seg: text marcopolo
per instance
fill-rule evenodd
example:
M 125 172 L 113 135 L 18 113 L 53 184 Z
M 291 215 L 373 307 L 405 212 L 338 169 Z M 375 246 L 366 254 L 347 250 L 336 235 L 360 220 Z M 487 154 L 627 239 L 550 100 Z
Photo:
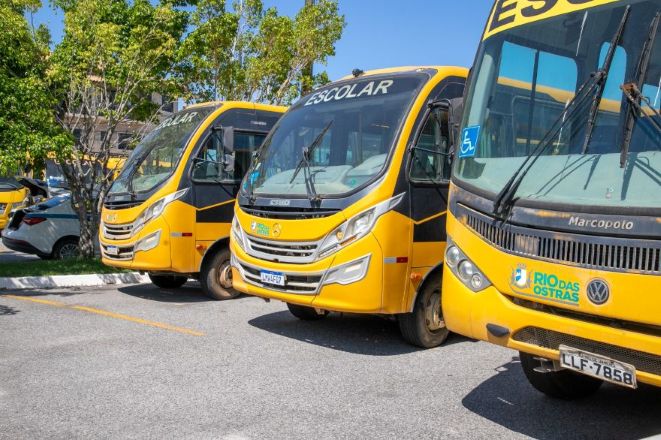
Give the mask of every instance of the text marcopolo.
M 634 222 L 625 220 L 589 219 L 583 218 L 576 216 L 572 216 L 569 221 L 569 226 L 576 226 L 586 228 L 590 228 L 608 230 L 614 229 L 619 230 L 631 230 L 635 227 Z

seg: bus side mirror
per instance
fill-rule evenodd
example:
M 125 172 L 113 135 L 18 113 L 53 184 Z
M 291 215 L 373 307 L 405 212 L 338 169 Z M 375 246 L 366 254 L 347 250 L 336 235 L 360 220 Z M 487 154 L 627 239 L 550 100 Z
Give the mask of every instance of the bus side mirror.
M 225 127 L 218 125 L 220 126 L 215 126 L 211 129 L 219 135 L 221 140 L 222 140 L 223 148 L 227 153 L 232 153 L 234 150 L 234 127 Z

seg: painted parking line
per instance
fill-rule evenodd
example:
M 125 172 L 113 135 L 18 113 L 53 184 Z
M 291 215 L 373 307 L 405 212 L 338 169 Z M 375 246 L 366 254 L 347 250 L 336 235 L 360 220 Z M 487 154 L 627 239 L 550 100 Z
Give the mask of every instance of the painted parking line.
M 61 302 L 41 299 L 23 296 L 9 295 L 1 295 L 0 297 L 23 301 L 25 301 L 52 306 L 62 308 L 81 311 L 99 315 L 115 319 L 122 320 L 170 331 L 193 336 L 204 336 L 204 333 L 194 330 L 186 328 L 174 326 L 167 324 L 135 317 L 123 314 L 108 311 L 91 307 L 75 305 L 70 305 Z

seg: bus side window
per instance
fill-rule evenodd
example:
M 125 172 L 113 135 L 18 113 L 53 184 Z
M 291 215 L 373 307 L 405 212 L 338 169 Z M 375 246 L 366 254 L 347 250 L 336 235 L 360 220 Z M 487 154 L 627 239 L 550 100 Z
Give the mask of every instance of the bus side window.
M 450 151 L 448 111 L 444 109 L 434 109 L 429 115 L 427 119 L 412 151 L 412 158 L 410 168 L 410 180 L 414 182 L 423 183 L 439 184 L 450 180 L 451 166 L 449 158 Z
M 192 176 L 194 181 L 203 182 L 215 182 L 222 180 L 224 168 L 222 159 L 222 139 L 215 133 L 211 133 L 205 141 L 196 158 L 194 159 Z

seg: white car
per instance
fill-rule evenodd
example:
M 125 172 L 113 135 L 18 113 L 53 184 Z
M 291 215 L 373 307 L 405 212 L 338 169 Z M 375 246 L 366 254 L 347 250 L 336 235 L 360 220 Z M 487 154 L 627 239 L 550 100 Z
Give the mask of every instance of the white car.
M 78 218 L 71 205 L 71 197 L 69 193 L 51 198 L 46 201 L 30 207 L 17 210 L 13 215 L 8 226 L 3 233 L 2 241 L 4 246 L 15 251 L 37 255 L 43 259 L 63 259 L 75 257 L 79 254 L 79 242 L 80 226 Z

